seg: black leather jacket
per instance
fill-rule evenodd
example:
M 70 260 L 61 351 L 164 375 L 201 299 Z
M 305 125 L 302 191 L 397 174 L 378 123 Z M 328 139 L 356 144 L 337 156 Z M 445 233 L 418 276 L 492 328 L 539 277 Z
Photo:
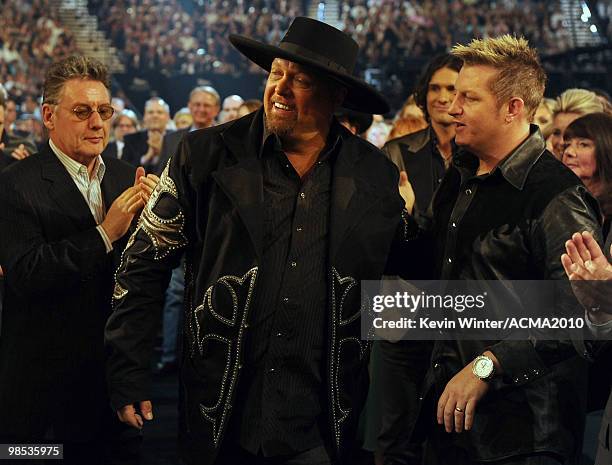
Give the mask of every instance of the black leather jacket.
M 463 280 L 567 280 L 560 261 L 566 239 L 575 231 L 591 231 L 599 241 L 601 236 L 597 204 L 577 177 L 550 154 L 537 127 L 532 126 L 530 136 L 488 175 L 476 176 L 478 161 L 473 154 L 459 150 L 432 202 L 431 221 L 427 226 L 429 238 L 435 241 L 434 276 L 440 279 Z M 491 350 L 500 362 L 504 375 L 491 383 L 491 389 L 478 405 L 473 430 L 455 436 L 455 442 L 468 450 L 473 460 L 496 460 L 521 454 L 544 451 L 558 454 L 570 460 L 580 452 L 584 420 L 585 386 L 585 363 L 569 340 L 437 341 L 424 388 L 436 401 L 449 380 L 485 350 Z

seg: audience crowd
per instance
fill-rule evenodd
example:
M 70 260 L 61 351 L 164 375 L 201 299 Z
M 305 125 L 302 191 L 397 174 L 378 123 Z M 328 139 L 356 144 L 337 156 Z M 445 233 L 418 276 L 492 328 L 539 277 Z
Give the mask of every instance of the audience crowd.
M 215 0 L 194 2 L 183 0 L 89 0 L 90 11 L 97 15 L 119 52 L 128 72 L 161 71 L 169 75 L 215 73 L 224 75 L 258 71 L 238 54 L 226 38 L 233 33 L 243 34 L 266 43 L 278 43 L 293 17 L 305 14 L 308 5 L 300 0 Z M 379 68 L 384 76 L 401 76 L 406 58 L 426 59 L 449 49 L 454 43 L 466 43 L 475 37 L 491 37 L 509 33 L 525 36 L 541 53 L 561 52 L 573 46 L 564 24 L 559 1 L 513 0 L 459 1 L 341 0 L 338 6 L 341 25 L 361 46 L 359 69 Z M 44 74 L 51 62 L 78 51 L 73 36 L 64 27 L 50 0 L 35 0 L 23 3 L 16 0 L 6 0 L 0 24 L 0 80 L 0 141 L 0 171 L 47 147 L 47 140 L 40 124 L 39 98 Z M 155 95 L 141 108 L 126 108 L 121 99 L 113 99 L 113 110 L 104 119 L 99 108 L 88 113 L 97 112 L 102 120 L 111 119 L 113 135 L 103 154 L 146 169 L 155 185 L 185 135 L 192 131 L 222 124 L 257 110 L 263 102 L 243 99 L 238 95 L 221 95 L 211 86 L 194 87 L 180 110 L 173 114 L 165 101 Z M 612 107 L 609 94 L 584 89 L 570 89 L 551 99 L 544 99 L 532 122 L 539 125 L 550 150 L 561 163 L 551 160 L 561 170 L 567 171 L 560 163 L 572 170 L 600 204 L 602 220 L 609 231 L 612 213 L 610 184 L 612 180 L 612 154 L 608 149 Z M 337 114 L 338 120 L 350 130 L 385 151 L 392 159 L 390 147 L 409 134 L 427 135 L 429 145 L 439 152 L 439 170 L 442 176 L 451 163 L 455 122 L 447 121 L 456 91 L 454 81 L 459 71 L 448 65 L 440 67 L 454 72 L 452 83 L 429 85 L 434 79 L 434 72 L 422 89 L 409 97 L 393 119 L 385 119 L 383 115 Z M 178 363 L 176 349 L 184 289 L 184 264 L 179 264 L 173 271 L 171 283 L 165 298 L 162 358 L 156 367 L 157 373 L 176 372 Z M 444 94 L 443 116 L 431 114 L 432 98 L 426 96 L 435 91 Z M 443 126 L 447 129 L 448 141 L 435 131 Z
M 381 68 L 387 76 L 402 73 L 402 63 L 409 59 L 424 58 L 449 50 L 455 43 L 466 43 L 475 37 L 492 37 L 507 33 L 524 36 L 543 53 L 552 53 L 566 50 L 572 46 L 569 28 L 564 27 L 560 1 L 516 0 L 497 1 L 493 0 L 478 1 L 448 0 L 439 1 L 361 0 L 341 0 L 339 9 L 343 29 L 351 34 L 364 52 L 361 56 L 361 66 Z
M 359 74 L 367 73 L 367 77 L 380 85 L 382 91 L 393 99 L 404 97 L 409 89 L 404 88 L 402 76 L 414 74 L 414 63 L 449 49 L 454 44 L 467 42 L 474 37 L 489 37 L 509 32 L 526 37 L 543 54 L 562 52 L 573 46 L 570 28 L 566 27 L 560 1 L 545 2 L 540 0 L 469 1 L 463 0 L 423 1 L 375 0 L 343 0 L 338 3 L 339 25 L 359 43 L 361 51 L 357 65 Z M 213 0 L 209 1 L 175 0 L 88 0 L 90 14 L 97 16 L 100 25 L 115 46 L 128 73 L 160 72 L 168 76 L 182 75 L 262 73 L 257 66 L 244 60 L 230 45 L 227 37 L 232 33 L 242 34 L 271 43 L 278 42 L 293 17 L 307 14 L 310 2 L 303 0 Z M 34 0 L 25 2 L 6 0 L 0 22 L 0 79 L 12 100 L 18 102 L 20 113 L 32 114 L 25 101 L 38 99 L 43 74 L 52 58 L 61 58 L 77 51 L 74 37 L 62 23 L 55 5 L 49 0 Z
M 0 20 L 0 79 L 11 98 L 21 104 L 23 113 L 31 113 L 38 107 L 38 103 L 32 100 L 39 96 L 44 74 L 53 60 L 61 59 L 77 51 L 74 36 L 62 23 L 50 0 L 34 0 L 28 1 L 8 0 L 3 2 Z
M 243 34 L 271 42 L 278 42 L 294 16 L 305 15 L 304 7 L 300 0 L 279 0 L 246 2 L 239 0 L 216 0 L 183 4 L 180 0 L 164 0 L 152 2 L 148 0 L 91 0 L 89 4 L 92 12 L 97 15 L 112 41 L 119 49 L 128 71 L 162 70 L 169 74 L 193 74 L 210 73 L 229 74 L 255 69 L 242 60 L 226 39 L 230 33 Z

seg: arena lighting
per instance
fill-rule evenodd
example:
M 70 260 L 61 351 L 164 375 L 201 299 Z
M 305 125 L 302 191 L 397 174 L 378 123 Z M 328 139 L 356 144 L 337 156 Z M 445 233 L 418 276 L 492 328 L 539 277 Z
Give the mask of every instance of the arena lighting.
M 590 26 L 590 31 L 593 33 L 597 33 L 597 29 L 596 24 L 595 26 L 594 24 Z
M 317 19 L 320 21 L 325 21 L 325 4 L 324 2 L 320 2 L 318 5 L 317 14 Z
M 588 22 L 588 20 L 591 16 L 591 14 L 587 4 L 583 2 L 582 5 L 582 10 L 583 12 L 581 16 L 581 20 L 584 22 Z

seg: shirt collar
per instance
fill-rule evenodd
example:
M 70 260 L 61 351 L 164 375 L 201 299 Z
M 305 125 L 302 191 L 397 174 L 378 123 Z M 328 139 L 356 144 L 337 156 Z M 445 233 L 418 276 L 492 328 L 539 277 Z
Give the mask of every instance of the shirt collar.
M 330 153 L 335 153 L 337 148 L 341 142 L 343 133 L 342 128 L 343 128 L 334 116 L 332 120 L 325 146 L 321 152 L 321 157 Z M 270 144 L 272 144 L 272 149 L 282 151 L 282 145 L 280 139 L 276 134 L 271 132 L 268 130 L 264 114 L 263 123 L 263 134 L 262 141 L 259 152 L 259 158 L 261 158 L 264 153 L 265 148 Z
M 77 175 L 85 175 L 89 180 L 89 177 L 86 166 L 68 156 L 55 145 L 51 139 L 49 139 L 49 144 L 51 149 L 73 178 Z M 106 168 L 105 163 L 100 155 L 98 155 L 95 162 L 93 170 L 93 174 L 99 181 L 101 184 Z
M 501 161 L 491 173 L 492 175 L 498 172 L 512 185 L 518 190 L 522 190 L 530 171 L 540 157 L 546 151 L 546 143 L 542 135 L 538 126 L 532 124 L 530 127 L 530 134 L 526 140 L 517 147 L 506 157 Z M 470 170 L 476 170 L 478 166 L 478 158 L 466 150 L 459 149 L 453 160 L 453 164 L 460 168 L 466 168 Z

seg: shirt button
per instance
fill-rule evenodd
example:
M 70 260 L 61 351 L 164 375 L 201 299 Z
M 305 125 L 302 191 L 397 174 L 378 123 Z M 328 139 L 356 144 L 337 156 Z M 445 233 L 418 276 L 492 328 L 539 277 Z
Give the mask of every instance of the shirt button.
M 270 368 L 268 371 L 268 373 L 275 373 L 276 369 L 275 371 L 275 368 Z
M 447 261 L 448 263 L 452 263 L 452 258 L 448 258 Z
M 439 363 L 435 363 L 434 365 L 434 369 L 435 367 L 436 369 L 440 367 L 440 364 Z
M 283 337 L 283 333 L 281 332 L 279 332 L 275 335 L 280 338 L 281 337 Z
M 305 194 L 306 193 L 302 192 L 301 191 L 300 196 L 303 200 L 305 198 Z
M 293 268 L 297 267 L 297 263 L 294 261 L 293 260 L 290 264 L 291 267 Z
M 456 228 L 457 226 L 455 222 L 452 222 L 451 225 L 453 228 Z
M 465 194 L 469 196 L 470 195 L 472 194 L 472 190 L 469 188 L 468 187 L 465 191 Z
M 297 227 L 296 230 L 298 232 L 300 232 L 304 229 L 301 227 Z
M 439 183 L 441 183 L 442 182 L 442 178 L 440 178 L 436 181 Z
M 284 303 L 288 303 L 289 302 L 289 298 L 287 297 L 285 297 L 282 299 Z

